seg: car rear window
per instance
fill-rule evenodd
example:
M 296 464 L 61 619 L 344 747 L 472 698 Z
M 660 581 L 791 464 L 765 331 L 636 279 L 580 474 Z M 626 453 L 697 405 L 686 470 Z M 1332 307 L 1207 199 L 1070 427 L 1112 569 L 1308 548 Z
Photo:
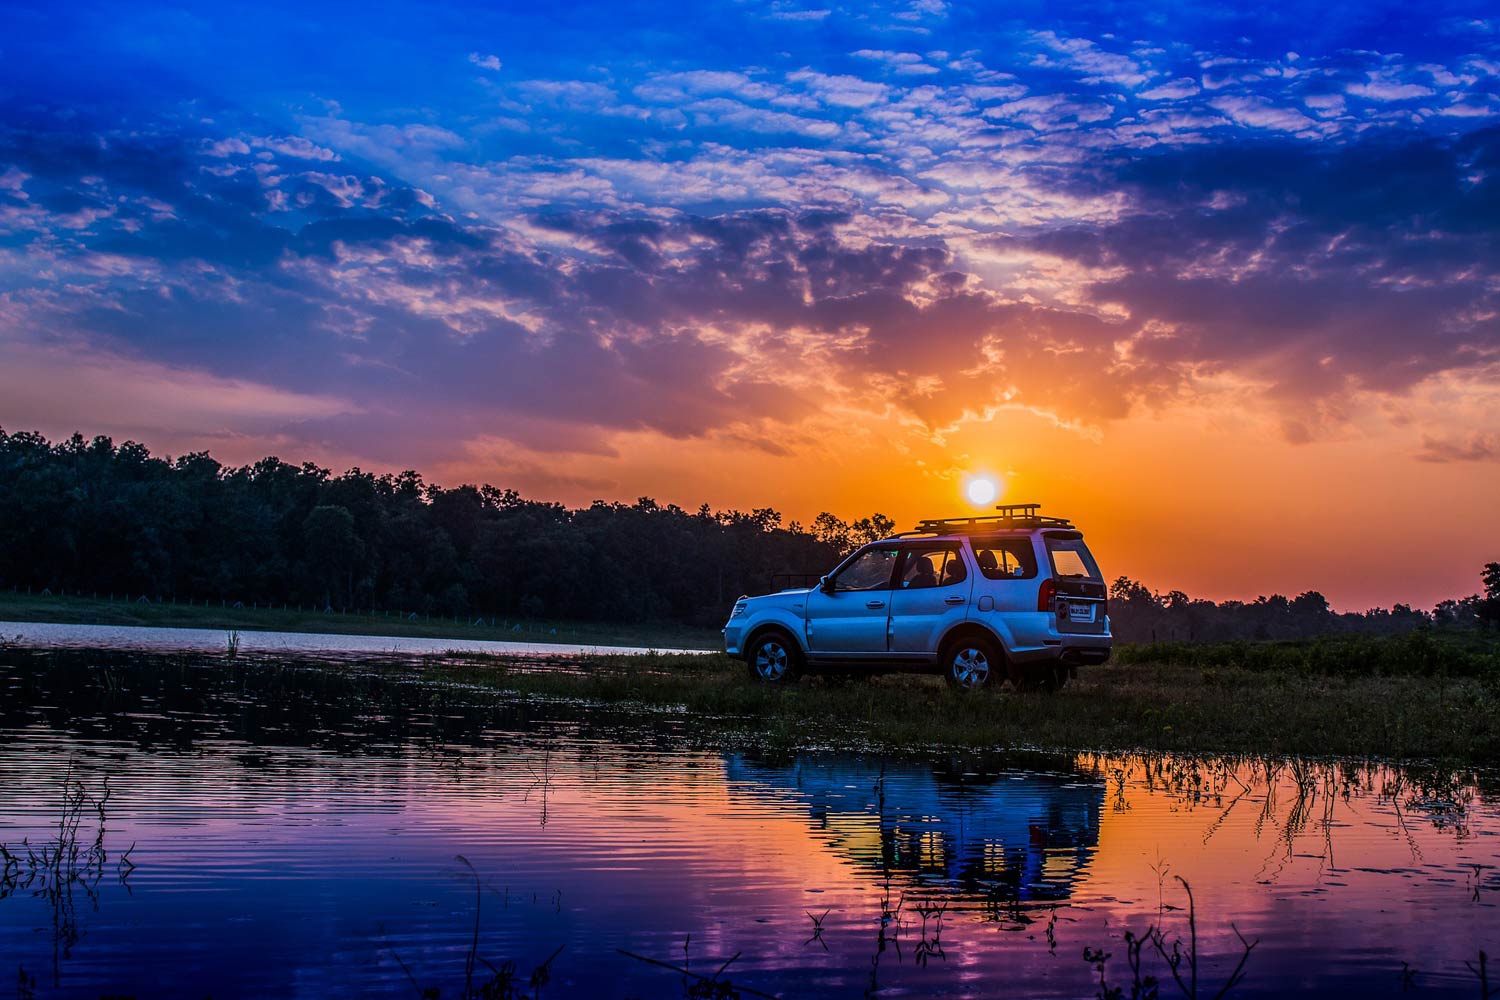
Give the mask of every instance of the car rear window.
M 1102 580 L 1098 566 L 1080 535 L 1048 533 L 1045 537 L 1046 544 L 1053 567 L 1054 575 L 1060 578 L 1074 578 L 1094 580 Z
M 972 543 L 978 566 L 987 579 L 1022 579 L 1036 577 L 1037 563 L 1030 539 L 973 538 Z

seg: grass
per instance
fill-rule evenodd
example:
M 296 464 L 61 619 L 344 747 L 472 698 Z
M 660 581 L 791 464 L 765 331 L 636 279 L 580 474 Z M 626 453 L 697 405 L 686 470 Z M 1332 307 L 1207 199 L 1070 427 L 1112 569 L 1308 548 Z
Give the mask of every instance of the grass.
M 717 629 L 698 629 L 674 624 L 592 623 L 496 619 L 497 624 L 473 624 L 474 619 L 439 618 L 410 620 L 392 614 L 350 614 L 266 607 L 229 607 L 132 601 L 81 596 L 46 596 L 0 590 L 0 621 L 195 628 L 231 631 L 272 631 L 365 635 L 643 646 L 653 648 L 718 648 L 722 639 Z
M 1156 662 L 1208 668 L 1231 666 L 1253 671 L 1356 676 L 1381 675 L 1418 675 L 1431 678 L 1458 677 L 1500 678 L 1500 634 L 1490 630 L 1418 628 L 1403 634 L 1384 636 L 1335 634 L 1310 639 L 1200 643 L 1177 642 L 1141 644 L 1121 647 L 1116 658 L 1125 662 Z
M 850 679 L 811 677 L 783 688 L 751 681 L 742 664 L 725 656 L 657 656 L 646 658 L 600 657 L 580 659 L 580 671 L 518 669 L 497 658 L 462 656 L 427 664 L 423 676 L 499 688 L 528 695 L 679 708 L 706 727 L 750 729 L 791 745 L 803 746 L 835 739 L 884 745 L 1208 753 L 1329 755 L 1500 763 L 1500 685 L 1495 677 L 1432 678 L 1418 675 L 1328 674 L 1282 670 L 1256 670 L 1228 663 L 1209 667 L 1125 656 L 1122 661 L 1085 669 L 1059 694 L 1020 693 L 1004 688 L 970 696 L 955 694 L 933 675 L 895 675 Z

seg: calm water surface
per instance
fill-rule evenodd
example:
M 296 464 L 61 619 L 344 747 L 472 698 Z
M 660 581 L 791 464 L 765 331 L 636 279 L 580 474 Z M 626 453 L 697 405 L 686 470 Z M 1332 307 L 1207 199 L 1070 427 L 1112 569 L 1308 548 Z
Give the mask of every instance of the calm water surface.
M 255 664 L 241 667 L 57 652 L 42 655 L 0 651 L 0 838 L 13 854 L 0 891 L 0 973 L 35 976 L 37 997 L 417 996 L 422 988 L 460 997 L 472 948 L 477 979 L 513 961 L 523 982 L 553 954 L 540 996 L 683 997 L 689 978 L 631 955 L 711 974 L 721 966 L 736 988 L 784 997 L 1095 996 L 1099 977 L 1084 947 L 1111 952 L 1104 974 L 1130 991 L 1124 932 L 1162 928 L 1166 947 L 1189 944 L 1184 878 L 1196 899 L 1200 995 L 1213 996 L 1242 956 L 1240 937 L 1257 942 L 1233 996 L 1332 995 L 1479 995 L 1465 962 L 1500 953 L 1500 817 L 1492 778 L 1340 763 L 1066 755 L 883 754 L 834 750 L 781 752 L 706 734 L 681 714 L 631 715 L 584 705 L 510 702 L 485 693 Z M 20 845 L 56 845 L 65 787 L 86 790 L 69 860 L 39 874 Z M 1148 946 L 1142 971 L 1167 977 L 1166 963 Z
M 468 638 L 434 638 L 294 632 L 0 621 L 0 637 L 31 647 L 49 647 L 157 651 L 224 652 L 231 630 L 237 637 L 239 650 L 246 653 L 400 654 L 412 657 L 453 651 L 516 656 L 632 655 L 678 648 L 585 644 L 575 642 L 487 640 Z M 706 650 L 686 649 L 682 652 L 702 652 Z

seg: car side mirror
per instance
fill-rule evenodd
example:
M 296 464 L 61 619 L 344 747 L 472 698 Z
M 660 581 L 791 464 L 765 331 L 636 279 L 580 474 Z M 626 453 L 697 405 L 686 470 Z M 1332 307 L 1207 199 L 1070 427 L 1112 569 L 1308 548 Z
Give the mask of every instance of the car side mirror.
M 819 589 L 826 594 L 832 594 L 834 591 L 834 582 L 830 576 L 825 576 L 820 578 Z

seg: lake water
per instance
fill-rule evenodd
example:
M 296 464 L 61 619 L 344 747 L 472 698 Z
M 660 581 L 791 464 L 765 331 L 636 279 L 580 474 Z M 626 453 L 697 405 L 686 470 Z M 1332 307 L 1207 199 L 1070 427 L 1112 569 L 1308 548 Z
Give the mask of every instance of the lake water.
M 471 954 L 475 987 L 514 961 L 521 993 L 550 956 L 540 997 L 683 997 L 694 979 L 645 959 L 731 980 L 734 990 L 786 997 L 1096 996 L 1099 973 L 1083 949 L 1103 948 L 1107 981 L 1131 988 L 1124 932 L 1162 928 L 1165 950 L 1190 945 L 1185 878 L 1196 902 L 1199 996 L 1213 997 L 1253 941 L 1235 997 L 1398 994 L 1479 996 L 1478 980 L 1464 967 L 1486 949 L 1500 966 L 1500 811 L 1493 777 L 1348 763 L 1040 754 L 876 753 L 848 747 L 793 751 L 708 733 L 690 717 L 548 702 L 522 704 L 490 693 L 258 663 L 237 666 L 67 651 L 29 654 L 0 651 L 0 837 L 13 855 L 0 888 L 0 974 L 34 976 L 36 997 L 274 997 L 462 995 Z M 85 791 L 64 863 L 30 863 L 20 842 L 50 852 L 69 787 Z M 1149 944 L 1141 957 L 1142 974 L 1171 975 Z
M 532 657 L 623 654 L 634 655 L 657 651 L 705 652 L 701 650 L 677 650 L 673 647 L 644 647 L 571 643 L 385 636 L 243 630 L 237 630 L 239 650 L 246 653 L 387 654 L 413 656 L 459 652 Z M 144 651 L 173 651 L 224 652 L 231 630 L 0 621 L 0 637 L 33 647 L 102 648 Z

